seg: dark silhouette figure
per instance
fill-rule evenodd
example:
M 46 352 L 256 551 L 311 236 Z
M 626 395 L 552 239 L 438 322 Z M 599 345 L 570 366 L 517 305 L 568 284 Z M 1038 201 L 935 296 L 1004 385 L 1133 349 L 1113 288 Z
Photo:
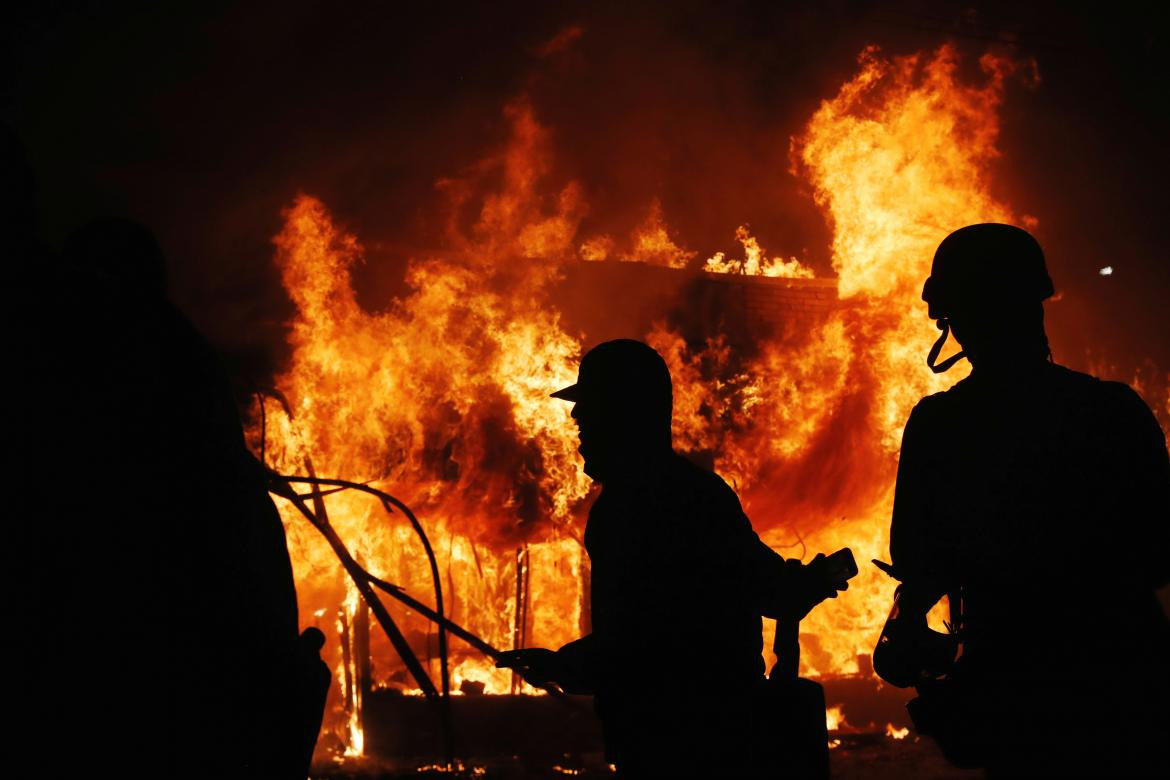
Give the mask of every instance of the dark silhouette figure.
M 1024 230 L 1001 224 L 979 224 L 953 232 L 939 247 L 923 295 L 943 334 L 928 360 L 933 368 L 949 327 L 974 367 L 972 374 L 949 390 L 923 399 L 912 412 L 903 439 L 891 532 L 892 569 L 902 582 L 895 630 L 886 629 L 893 651 L 877 669 L 895 684 L 917 684 L 920 698 L 910 704 L 919 731 L 933 735 L 955 763 L 987 767 L 990 776 L 1053 777 L 1170 777 L 1164 740 L 1170 729 L 1170 626 L 1154 591 L 1170 582 L 1170 472 L 1164 435 L 1147 406 L 1131 388 L 1072 371 L 1051 362 L 1041 302 L 1054 293 L 1039 244 Z M 948 593 L 962 651 L 956 663 L 939 663 L 940 636 L 926 631 L 926 611 Z
M 104 218 L 73 233 L 61 255 L 24 276 L 17 341 L 27 382 L 19 386 L 22 416 L 17 441 L 25 459 L 24 476 L 35 501 L 23 503 L 17 544 L 38 616 L 21 651 L 35 672 L 19 693 L 37 713 L 30 722 L 51 736 L 44 748 L 55 774 L 104 766 L 124 776 L 305 777 L 330 675 L 316 653 L 323 637 L 314 630 L 298 638 L 296 598 L 283 527 L 266 490 L 264 474 L 246 449 L 231 390 L 209 345 L 166 297 L 163 255 L 149 230 L 126 220 Z
M 6 697 L 10 725 L 8 741 L 23 756 L 50 756 L 59 743 L 59 732 L 45 726 L 70 721 L 57 717 L 69 687 L 61 683 L 62 676 L 73 671 L 68 664 L 73 655 L 60 648 L 59 641 L 64 632 L 57 632 L 66 588 L 54 577 L 68 567 L 58 564 L 56 498 L 65 468 L 45 469 L 49 448 L 40 419 L 55 406 L 47 392 L 53 384 L 41 380 L 50 364 L 39 347 L 47 337 L 45 309 L 56 304 L 50 292 L 56 258 L 37 237 L 34 180 L 22 144 L 6 125 L 0 123 L 0 253 L 6 277 L 6 301 L 0 308 L 3 332 L 8 335 L 5 357 L 8 377 L 4 424 L 7 475 L 6 517 L 0 574 L 5 600 L 10 606 L 5 625 L 5 654 L 14 673 L 9 673 Z M 50 424 L 50 437 L 61 429 Z
M 621 340 L 602 343 L 583 357 L 577 383 L 553 395 L 572 402 L 586 473 L 604 486 L 590 512 L 584 540 L 591 562 L 592 633 L 557 650 L 531 649 L 508 652 L 500 665 L 516 668 L 531 680 L 556 682 L 569 692 L 594 693 L 608 755 L 623 777 L 754 777 L 753 706 L 763 680 L 760 615 L 800 617 L 837 590 L 822 566 L 784 560 L 759 540 L 733 491 L 715 473 L 699 468 L 673 451 L 671 443 L 672 388 L 668 370 L 660 355 L 640 341 Z

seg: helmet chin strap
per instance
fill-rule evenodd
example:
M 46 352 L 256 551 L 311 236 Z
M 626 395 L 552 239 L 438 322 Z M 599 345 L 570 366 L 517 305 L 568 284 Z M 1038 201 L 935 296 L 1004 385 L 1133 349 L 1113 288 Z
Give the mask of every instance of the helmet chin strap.
M 927 366 L 936 374 L 942 373 L 948 370 L 960 360 L 966 357 L 965 352 L 961 351 L 939 363 L 935 364 L 950 332 L 949 321 L 945 318 L 940 318 L 937 322 L 937 327 L 942 331 L 940 336 L 932 346 L 927 357 Z

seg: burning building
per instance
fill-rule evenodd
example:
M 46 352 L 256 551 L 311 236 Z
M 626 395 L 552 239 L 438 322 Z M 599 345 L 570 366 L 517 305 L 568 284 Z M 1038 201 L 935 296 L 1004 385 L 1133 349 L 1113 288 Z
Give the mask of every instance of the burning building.
M 807 88 L 818 100 L 777 108 L 797 115 L 798 130 L 772 136 L 768 155 L 746 142 L 745 113 L 726 123 L 705 102 L 702 140 L 673 180 L 639 157 L 646 143 L 614 152 L 625 172 L 596 187 L 587 170 L 603 154 L 588 144 L 603 123 L 636 138 L 642 115 L 624 103 L 597 117 L 590 106 L 550 109 L 556 79 L 514 78 L 492 110 L 503 138 L 487 133 L 457 110 L 435 123 L 433 143 L 405 144 L 400 156 L 424 155 L 440 173 L 409 195 L 360 203 L 371 185 L 358 174 L 380 147 L 400 142 L 398 115 L 343 130 L 354 150 L 324 152 L 300 99 L 324 116 L 351 102 L 373 115 L 385 88 L 409 106 L 409 89 L 399 84 L 348 92 L 324 77 L 331 60 L 294 53 L 298 68 L 258 86 L 245 66 L 273 52 L 272 15 L 260 14 L 259 35 L 233 35 L 223 81 L 242 84 L 217 126 L 205 100 L 179 89 L 160 106 L 193 130 L 184 149 L 236 150 L 230 164 L 247 173 L 255 142 L 243 153 L 228 143 L 252 101 L 267 111 L 266 94 L 284 94 L 298 109 L 279 120 L 251 118 L 255 134 L 281 151 L 263 184 L 249 187 L 176 163 L 182 187 L 149 175 L 138 209 L 177 257 L 206 221 L 217 242 L 199 248 L 229 265 L 240 236 L 266 232 L 262 263 L 275 268 L 290 307 L 287 333 L 265 325 L 279 317 L 223 317 L 215 286 L 227 274 L 202 256 L 178 262 L 178 297 L 221 344 L 245 333 L 281 359 L 248 410 L 251 450 L 279 472 L 341 478 L 390 492 L 414 510 L 431 543 L 449 617 L 495 647 L 556 646 L 588 631 L 588 562 L 579 539 L 594 488 L 581 471 L 568 407 L 547 395 L 572 380 L 580 354 L 599 341 L 621 336 L 645 339 L 667 359 L 675 382 L 675 447 L 716 470 L 735 488 L 762 539 L 788 558 L 851 546 L 864 567 L 846 594 L 813 612 L 802 625 L 802 674 L 848 686 L 871 676 L 868 657 L 889 604 L 893 584 L 863 561 L 884 557 L 901 427 L 916 400 L 955 381 L 962 370 L 937 378 L 923 364 L 935 332 L 918 297 L 935 247 L 956 226 L 993 219 L 1045 230 L 1035 189 L 1001 187 L 1002 129 L 1020 115 L 1011 93 L 1036 87 L 1040 75 L 1027 46 L 940 43 L 948 31 L 931 31 L 912 46 L 852 48 L 848 74 L 825 67 Z M 373 699 L 421 700 L 418 683 L 375 623 L 326 540 L 287 502 L 279 501 L 294 564 L 302 623 L 323 629 L 335 682 L 318 757 L 362 753 L 380 741 L 367 733 L 361 717 Z M 318 500 L 349 551 L 373 574 L 432 604 L 433 576 L 414 528 L 367 493 L 324 490 Z M 450 638 L 449 687 L 467 699 L 536 694 L 471 646 Z M 1157 351 L 1136 378 L 1128 357 L 1106 350 L 1080 366 L 1135 383 L 1166 425 L 1170 418 L 1168 376 Z M 558 77 L 583 79 L 577 52 L 594 32 L 573 23 L 527 53 Z M 389 600 L 389 612 L 433 681 L 442 677 L 435 623 Z M 669 61 L 667 80 L 693 78 L 705 69 L 642 28 L 623 33 L 624 49 L 647 53 L 635 63 Z M 388 235 L 417 213 L 402 285 L 366 283 Z M 466 67 L 475 102 L 494 102 L 503 89 L 475 70 L 475 56 L 450 45 L 432 67 L 447 76 Z M 851 709 L 843 699 L 831 711 L 834 721 L 885 732 L 887 713 Z M 265 206 L 225 206 L 214 222 L 203 209 L 236 188 Z M 785 247 L 765 220 L 816 225 Z M 679 209 L 667 190 L 684 176 L 692 181 L 692 204 Z M 1109 255 L 1096 263 L 1120 283 L 1133 265 Z M 271 287 L 255 262 L 236 263 L 257 275 L 240 299 Z M 716 221 L 719 251 L 685 223 Z M 791 178 L 798 193 L 772 206 L 777 177 Z M 108 166 L 117 180 L 133 178 L 136 157 Z M 372 64 L 342 59 L 346 78 L 360 79 Z M 368 212 L 384 208 L 388 228 L 375 234 Z M 711 171 L 723 164 L 734 183 L 715 188 Z M 277 193 L 284 210 L 255 193 Z M 747 201 L 757 208 L 725 217 Z M 711 683 L 700 668 L 691 684 Z M 436 87 L 420 74 L 420 93 Z M 184 228 L 166 228 L 177 213 Z
M 255 412 L 254 446 L 277 470 L 336 476 L 386 489 L 414 508 L 432 538 L 450 618 L 499 648 L 561 645 L 588 630 L 588 566 L 580 538 L 592 488 L 579 466 L 568 408 L 548 398 L 549 390 L 571 383 L 582 349 L 613 336 L 643 337 L 667 359 L 675 381 L 675 447 L 709 464 L 735 487 L 762 538 L 788 558 L 850 546 L 861 560 L 884 556 L 900 430 L 915 401 L 954 380 L 932 376 L 922 361 L 934 331 L 918 300 L 935 245 L 955 226 L 988 220 L 1033 225 L 1035 220 L 992 195 L 989 164 L 998 155 L 999 109 L 1008 79 L 1035 80 L 1032 64 L 990 53 L 978 60 L 976 78 L 961 77 L 958 50 L 948 45 L 905 57 L 864 49 L 856 73 L 816 109 L 790 147 L 790 160 L 832 229 L 833 278 L 818 278 L 800 258 L 768 254 L 746 225 L 727 225 L 742 250 L 708 257 L 682 245 L 653 200 L 629 235 L 589 234 L 582 225 L 591 206 L 577 181 L 554 179 L 555 138 L 523 94 L 502 109 L 511 130 L 508 142 L 470 170 L 439 182 L 449 208 L 434 251 L 414 257 L 407 274 L 408 292 L 375 313 L 357 303 L 350 270 L 364 257 L 361 240 L 338 226 L 323 201 L 305 193 L 288 206 L 274 245 L 285 288 L 297 308 L 290 337 L 293 357 L 276 382 L 287 407 L 268 397 Z M 332 636 L 339 704 L 331 726 L 350 752 L 362 752 L 361 699 L 376 690 L 418 691 L 385 638 L 370 632 L 364 606 L 316 531 L 290 510 L 285 515 L 303 611 Z M 802 673 L 823 678 L 870 674 L 869 655 L 893 586 L 868 568 L 842 598 L 815 611 L 802 626 Z M 365 495 L 340 492 L 322 499 L 348 548 L 376 575 L 417 595 L 431 591 L 431 577 L 411 528 Z M 450 650 L 450 686 L 459 693 L 534 693 L 477 651 L 454 641 Z M 398 608 L 394 616 L 432 676 L 439 674 L 434 626 L 416 613 Z

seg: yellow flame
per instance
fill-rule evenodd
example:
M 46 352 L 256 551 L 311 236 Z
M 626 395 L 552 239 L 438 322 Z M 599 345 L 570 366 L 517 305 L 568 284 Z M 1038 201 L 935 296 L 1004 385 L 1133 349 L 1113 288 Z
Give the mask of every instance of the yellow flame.
M 736 231 L 736 238 L 743 246 L 745 257 L 741 260 L 728 260 L 724 252 L 717 252 L 705 262 L 704 270 L 713 273 L 740 274 L 751 276 L 762 276 L 776 278 L 813 278 L 815 275 L 812 269 L 806 266 L 794 257 L 786 260 L 780 257 L 767 258 L 757 239 L 752 235 L 746 225 L 740 225 Z
M 896 728 L 892 723 L 887 723 L 886 728 L 886 735 L 895 740 L 903 740 L 909 735 L 909 728 L 907 727 Z
M 698 253 L 680 247 L 673 241 L 663 220 L 662 210 L 660 201 L 654 200 L 644 223 L 634 231 L 631 254 L 620 259 L 631 262 L 640 262 L 665 266 L 678 269 L 685 268 Z
M 836 705 L 827 708 L 826 713 L 826 727 L 829 732 L 838 731 L 845 722 L 845 719 L 841 707 Z

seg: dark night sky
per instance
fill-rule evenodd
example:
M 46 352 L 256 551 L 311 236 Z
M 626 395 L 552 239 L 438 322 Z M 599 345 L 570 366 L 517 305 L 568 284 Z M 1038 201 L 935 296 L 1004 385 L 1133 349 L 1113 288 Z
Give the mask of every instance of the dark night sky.
M 504 138 L 503 102 L 525 90 L 554 134 L 561 176 L 581 179 L 596 224 L 618 225 L 655 196 L 683 244 L 706 254 L 729 245 L 736 225 L 749 221 L 767 249 L 802 256 L 827 272 L 829 232 L 809 199 L 788 172 L 787 140 L 855 68 L 857 52 L 871 42 L 894 54 L 932 48 L 951 38 L 972 56 L 994 46 L 1037 61 L 1042 83 L 1035 90 L 1013 85 L 1006 96 L 996 192 L 1020 212 L 1036 215 L 1062 300 L 1050 308 L 1058 359 L 1083 369 L 1087 349 L 1111 357 L 1123 376 L 1148 355 L 1165 371 L 1170 364 L 1170 264 L 1165 242 L 1168 120 L 1165 31 L 1151 12 L 1115 3 L 1070 12 L 1064 3 L 825 2 L 813 3 L 504 4 L 400 3 L 50 3 L 4 24 L 3 116 L 23 140 L 38 178 L 42 232 L 54 244 L 93 215 L 130 215 L 153 226 L 170 258 L 174 297 L 234 360 L 270 367 L 280 360 L 281 324 L 290 313 L 270 257 L 282 210 L 300 190 L 318 195 L 370 249 L 359 279 L 364 302 L 376 306 L 400 290 L 403 264 L 434 235 L 435 179 L 464 169 Z M 536 54 L 540 45 L 571 23 L 586 29 L 571 56 L 549 65 Z M 1108 279 L 1095 272 L 1108 263 L 1117 269 Z

